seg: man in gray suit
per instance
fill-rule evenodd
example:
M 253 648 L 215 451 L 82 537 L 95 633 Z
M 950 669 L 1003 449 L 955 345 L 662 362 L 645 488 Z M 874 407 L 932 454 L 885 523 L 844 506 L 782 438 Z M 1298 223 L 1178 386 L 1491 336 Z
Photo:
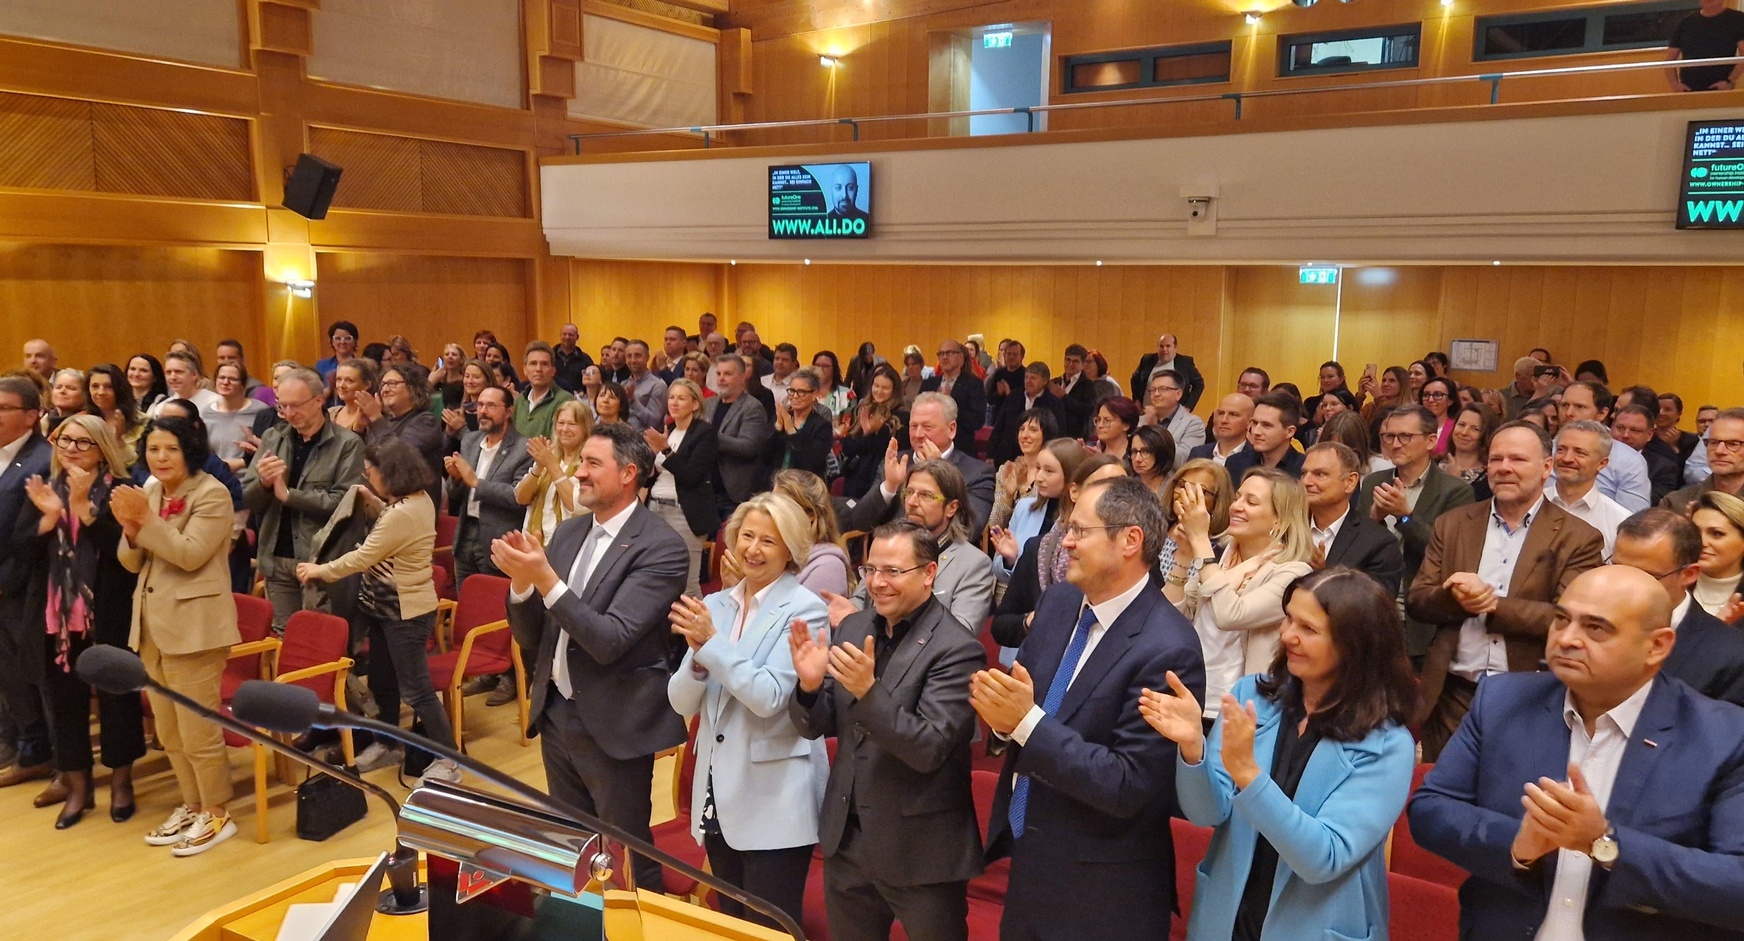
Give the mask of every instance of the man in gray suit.
M 317 373 L 300 367 L 283 375 L 276 384 L 277 412 L 282 421 L 261 434 L 254 460 L 242 473 L 243 500 L 258 517 L 258 567 L 274 610 L 273 627 L 280 634 L 291 615 L 304 608 L 326 609 L 326 593 L 318 584 L 303 585 L 294 575 L 298 561 L 313 559 L 316 549 L 312 542 L 351 487 L 363 481 L 363 439 L 328 420 L 322 404 L 325 389 Z
M 565 520 L 551 537 L 548 551 L 517 529 L 492 543 L 492 559 L 511 580 L 508 613 L 511 629 L 533 667 L 529 735 L 539 735 L 550 794 L 650 842 L 651 793 L 655 754 L 686 741 L 685 725 L 667 703 L 669 610 L 685 589 L 689 554 L 683 539 L 636 498 L 653 473 L 653 454 L 639 434 L 623 423 L 597 426 L 582 449 L 577 501 L 592 513 Z M 656 893 L 664 891 L 661 865 L 639 857 L 632 866 L 637 885 Z
M 452 481 L 448 498 L 450 513 L 459 519 L 453 550 L 456 580 L 460 583 L 473 574 L 503 575 L 491 558 L 491 543 L 506 533 L 521 529 L 526 510 L 515 497 L 515 487 L 534 465 L 523 437 L 515 431 L 511 419 L 513 408 L 506 390 L 492 386 L 480 391 L 476 407 L 478 430 L 463 436 L 460 454 L 447 456 L 443 463 Z
M 920 460 L 945 460 L 956 466 L 965 481 L 969 513 L 967 542 L 978 543 L 989 518 L 995 493 L 995 481 L 992 467 L 953 445 L 957 429 L 957 405 L 951 396 L 928 391 L 917 396 L 911 409 L 909 431 L 914 456 Z M 882 479 L 858 500 L 845 506 L 840 513 L 843 530 L 869 531 L 895 516 L 900 506 L 896 496 L 905 485 L 909 472 L 909 456 L 900 452 L 894 439 L 886 450 Z
M 839 736 L 839 749 L 829 777 L 819 827 L 829 931 L 834 941 L 886 941 L 893 920 L 901 920 L 909 937 L 931 941 L 964 941 L 967 937 L 967 881 L 981 872 L 981 843 L 972 794 L 970 740 L 977 722 L 968 698 L 971 677 L 986 661 L 979 642 L 934 598 L 932 589 L 938 569 L 936 541 L 924 527 L 905 519 L 876 528 L 863 571 L 874 609 L 849 616 L 834 630 L 835 646 L 828 644 L 832 633 L 795 621 L 788 638 L 798 681 L 788 711 L 806 737 Z
M 969 540 L 966 486 L 956 466 L 947 461 L 935 460 L 920 463 L 910 471 L 901 496 L 907 519 L 928 529 L 939 546 L 938 567 L 932 587 L 934 597 L 973 634 L 978 633 L 984 620 L 991 614 L 995 575 L 990 556 Z M 870 604 L 869 583 L 862 581 L 851 599 L 827 592 L 822 595 L 829 604 L 832 627 Z
M 1425 557 L 1436 519 L 1449 510 L 1475 501 L 1471 485 L 1441 471 L 1430 457 L 1439 425 L 1434 415 L 1422 406 L 1404 406 L 1391 411 L 1382 422 L 1380 438 L 1385 455 L 1395 465 L 1394 469 L 1370 474 L 1361 481 L 1356 513 L 1387 525 L 1399 540 L 1404 558 L 1402 586 L 1412 585 Z M 1435 626 L 1407 618 L 1405 625 L 1407 652 L 1419 669 L 1435 634 Z
M 715 372 L 720 394 L 704 402 L 704 418 L 716 429 L 719 459 L 715 482 L 715 488 L 723 519 L 753 494 L 767 487 L 768 471 L 763 460 L 763 453 L 771 434 L 768 417 L 762 405 L 745 391 L 751 374 L 738 354 L 723 354 L 715 359 Z

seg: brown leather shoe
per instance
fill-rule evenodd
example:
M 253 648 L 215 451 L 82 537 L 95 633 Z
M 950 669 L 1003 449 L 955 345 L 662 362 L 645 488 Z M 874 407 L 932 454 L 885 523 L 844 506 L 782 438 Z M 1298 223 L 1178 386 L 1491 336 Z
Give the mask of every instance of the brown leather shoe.
M 37 808 L 44 808 L 63 803 L 67 800 L 70 794 L 70 788 L 61 776 L 56 774 L 47 787 L 33 799 L 33 806 Z
M 42 780 L 52 777 L 55 773 L 52 761 L 30 766 L 15 765 L 0 772 L 0 788 L 14 786 L 36 780 Z

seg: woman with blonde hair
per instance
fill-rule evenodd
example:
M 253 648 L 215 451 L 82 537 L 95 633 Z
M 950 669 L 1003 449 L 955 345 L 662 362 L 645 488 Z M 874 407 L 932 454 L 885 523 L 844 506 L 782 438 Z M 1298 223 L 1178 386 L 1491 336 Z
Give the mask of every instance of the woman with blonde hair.
M 552 439 L 538 436 L 527 439 L 527 448 L 535 466 L 514 486 L 517 501 L 528 508 L 523 529 L 543 544 L 547 542 L 561 522 L 577 514 L 577 482 L 574 475 L 581 462 L 580 451 L 592 431 L 593 423 L 587 408 L 579 400 L 570 399 L 559 404 L 554 414 Z
M 701 600 L 683 596 L 670 608 L 672 630 L 689 648 L 668 681 L 668 699 L 676 712 L 699 722 L 692 796 L 691 835 L 705 848 L 712 872 L 798 918 L 803 902 L 828 769 L 825 742 L 802 737 L 786 709 L 797 681 L 788 640 L 791 625 L 802 623 L 814 629 L 829 623 L 824 600 L 801 584 L 796 574 L 814 543 L 801 506 L 782 493 L 758 493 L 737 508 L 726 526 L 724 544 L 744 576 L 737 584 Z M 767 918 L 723 897 L 720 908 L 727 914 L 769 923 Z
M 775 473 L 772 488 L 773 492 L 787 496 L 801 509 L 807 519 L 811 535 L 809 555 L 804 559 L 797 576 L 801 584 L 821 596 L 826 592 L 847 596 L 853 588 L 850 563 L 828 488 L 817 474 L 802 470 L 786 469 Z M 729 568 L 730 555 L 723 557 L 722 570 L 724 584 Z M 733 560 L 730 566 L 736 569 L 737 561 Z
M 1305 493 L 1299 480 L 1275 468 L 1251 468 L 1243 477 L 1230 509 L 1227 529 L 1213 543 L 1210 505 L 1197 487 L 1182 487 L 1176 494 L 1175 512 L 1186 540 L 1187 553 L 1176 552 L 1172 567 L 1165 575 L 1164 594 L 1193 622 L 1201 641 L 1206 666 L 1205 715 L 1214 719 L 1223 697 L 1240 677 L 1268 669 L 1278 651 L 1285 588 L 1295 579 L 1312 572 L 1313 547 Z
M 1744 576 L 1744 500 L 1723 492 L 1710 490 L 1701 494 L 1692 506 L 1691 518 L 1701 535 L 1702 549 L 1699 558 L 1699 573 L 1692 595 L 1705 611 L 1730 623 L 1736 623 L 1744 612 L 1744 601 L 1739 595 Z
M 689 555 L 686 595 L 699 598 L 702 542 L 714 535 L 720 518 L 711 481 L 718 462 L 718 441 L 714 427 L 701 417 L 704 389 L 688 378 L 676 378 L 667 388 L 667 412 L 672 424 L 664 429 L 645 429 L 641 434 L 655 454 L 656 475 L 649 485 L 648 506 L 684 538 Z
M 79 654 L 95 644 L 127 647 L 136 577 L 120 563 L 117 552 L 122 531 L 109 505 L 114 488 L 128 482 L 130 457 L 109 424 L 99 416 L 87 414 L 67 417 L 52 433 L 49 480 L 33 477 L 23 482 L 30 503 L 20 512 L 12 550 L 35 559 L 33 583 L 24 592 L 33 634 L 48 637 L 44 681 L 58 779 L 33 802 L 39 807 L 65 801 L 55 825 L 58 830 L 74 826 L 93 805 L 89 714 L 92 690 L 74 671 Z M 138 694 L 97 694 L 102 762 L 110 771 L 110 811 L 112 820 L 123 823 L 133 815 L 132 765 L 145 754 L 142 713 Z
M 359 434 L 365 433 L 371 414 L 379 414 L 379 402 L 375 400 L 379 370 L 374 361 L 359 356 L 341 361 L 335 368 L 331 379 L 333 399 L 340 403 L 328 408 L 328 418 L 340 427 Z
M 1196 488 L 1206 502 L 1210 518 L 1210 531 L 1221 533 L 1228 528 L 1229 510 L 1234 500 L 1235 488 L 1224 466 L 1208 458 L 1191 459 L 1174 472 L 1162 489 L 1160 497 L 1168 530 L 1159 559 L 1159 570 L 1167 574 L 1173 569 L 1177 553 L 1185 550 L 1187 538 L 1178 509 L 1181 505 L 1180 491 L 1184 488 Z M 1195 559 L 1189 564 L 1189 575 L 1197 571 L 1201 560 Z

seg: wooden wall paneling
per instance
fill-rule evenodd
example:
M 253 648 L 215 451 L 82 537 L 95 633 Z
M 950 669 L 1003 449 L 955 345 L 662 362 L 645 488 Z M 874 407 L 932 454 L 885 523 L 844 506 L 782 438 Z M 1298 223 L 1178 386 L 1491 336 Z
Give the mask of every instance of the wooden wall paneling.
M 324 321 L 346 319 L 358 324 L 365 342 L 385 341 L 391 334 L 404 334 L 412 341 L 422 363 L 434 362 L 446 341 L 466 342 L 478 328 L 488 326 L 511 351 L 517 353 L 527 341 L 535 323 L 529 305 L 530 262 L 522 259 L 446 257 L 376 253 L 322 252 L 317 254 L 317 287 Z
M 1269 372 L 1274 382 L 1291 381 L 1306 391 L 1312 388 L 1320 363 L 1330 358 L 1336 305 L 1335 289 L 1327 285 L 1299 285 L 1296 269 L 1272 267 L 1239 267 L 1235 276 L 1236 309 L 1239 320 L 1234 339 L 1235 359 L 1241 363 L 1236 370 L 1257 364 Z
M 45 96 L 0 93 L 0 186 L 10 187 L 93 191 L 97 189 L 93 136 L 91 132 L 91 103 Z
M 699 313 L 716 307 L 717 294 L 714 265 L 603 261 L 570 259 L 571 319 L 580 327 L 582 345 L 592 356 L 615 336 L 642 337 L 658 348 L 660 333 L 667 324 L 677 324 L 693 331 Z M 555 329 L 545 336 L 555 337 Z M 730 332 L 731 323 L 723 325 Z
M 91 105 L 96 184 L 100 191 L 146 195 L 248 202 L 255 196 L 249 122 L 237 118 L 101 103 Z
M 335 207 L 405 212 L 418 212 L 422 207 L 420 176 L 418 170 L 420 155 L 419 140 L 393 135 L 371 134 L 325 127 L 310 127 L 309 132 L 310 153 L 344 167 L 344 172 L 332 202 Z
M 420 170 L 423 211 L 448 214 L 530 218 L 533 214 L 529 204 L 528 183 L 530 176 L 524 151 L 439 141 L 420 141 Z
M 1372 362 L 1382 369 L 1394 365 L 1405 365 L 1431 349 L 1445 349 L 1441 335 L 1440 308 L 1443 291 L 1443 268 L 1409 267 L 1345 269 L 1340 273 L 1343 286 L 1337 359 L 1344 367 L 1353 389 L 1365 365 Z
M 237 70 L 164 61 L 123 54 L 0 36 L 0 89 L 68 98 L 188 109 L 208 113 L 249 116 L 260 110 L 257 76 Z
M 0 243 L 0 346 L 13 356 L 26 340 L 39 336 L 51 341 L 63 365 L 85 368 L 102 361 L 123 364 L 133 353 L 145 351 L 161 356 L 171 338 L 184 337 L 197 344 L 209 359 L 218 340 L 232 336 L 244 342 L 258 364 L 266 350 L 255 313 L 261 306 L 262 287 L 261 266 L 258 252 L 185 247 L 126 247 Z

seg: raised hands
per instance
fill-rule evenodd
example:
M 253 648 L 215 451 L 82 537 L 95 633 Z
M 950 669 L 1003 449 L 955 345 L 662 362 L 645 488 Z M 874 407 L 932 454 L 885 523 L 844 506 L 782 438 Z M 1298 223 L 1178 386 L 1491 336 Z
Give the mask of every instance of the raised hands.
M 1221 756 L 1225 769 L 1238 789 L 1245 789 L 1260 776 L 1260 768 L 1254 753 L 1254 739 L 1257 726 L 1257 714 L 1252 702 L 1240 703 L 1230 694 L 1226 693 L 1222 696 L 1219 720 L 1222 724 Z
M 683 637 L 692 651 L 698 650 L 716 635 L 711 615 L 706 605 L 699 599 L 688 596 L 682 596 L 671 607 L 669 618 L 674 633 Z
M 820 689 L 828 672 L 830 632 L 828 628 L 820 628 L 814 633 L 805 620 L 796 620 L 790 623 L 789 640 L 790 651 L 798 678 L 798 686 L 801 691 L 814 694 Z
M 1009 737 L 1036 704 L 1033 680 L 1022 663 L 1014 663 L 1010 673 L 994 670 L 982 670 L 974 674 L 971 681 L 970 702 L 978 714 L 996 732 Z
M 1197 699 L 1172 670 L 1165 675 L 1170 688 L 1169 693 L 1143 689 L 1139 703 L 1140 715 L 1155 731 L 1177 744 L 1182 759 L 1189 764 L 1198 764 L 1203 757 L 1204 744 L 1202 719 L 1203 711 Z

